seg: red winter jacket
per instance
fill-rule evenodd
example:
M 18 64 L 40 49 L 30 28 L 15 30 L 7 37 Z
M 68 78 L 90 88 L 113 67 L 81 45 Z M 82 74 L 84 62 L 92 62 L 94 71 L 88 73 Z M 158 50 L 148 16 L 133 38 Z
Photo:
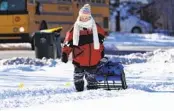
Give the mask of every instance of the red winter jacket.
M 105 36 L 105 32 L 103 28 L 102 28 L 97 24 L 96 23 L 97 27 L 98 35 L 99 37 L 100 47 L 97 51 L 97 49 L 94 49 L 93 38 L 93 36 L 92 31 L 89 30 L 84 28 L 83 30 L 80 30 L 79 43 L 79 45 L 78 46 L 74 46 L 73 43 L 73 26 L 71 30 L 67 32 L 65 39 L 64 44 L 62 51 L 62 53 L 66 54 L 67 56 L 67 58 L 72 51 L 73 60 L 73 64 L 80 67 L 95 67 L 103 57 L 104 55 L 104 50 L 103 41 Z

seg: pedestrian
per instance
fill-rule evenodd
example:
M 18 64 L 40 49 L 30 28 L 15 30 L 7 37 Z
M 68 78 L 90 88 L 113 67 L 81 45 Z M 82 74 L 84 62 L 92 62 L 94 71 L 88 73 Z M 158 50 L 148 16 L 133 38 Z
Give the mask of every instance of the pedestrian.
M 62 50 L 62 56 L 61 61 L 67 63 L 68 61 L 68 59 L 71 52 L 72 52 L 72 62 L 74 66 L 74 84 L 77 91 L 83 91 L 84 89 L 84 76 L 87 81 L 87 89 L 97 89 L 97 85 L 96 84 L 97 82 L 95 78 L 95 70 L 100 61 L 104 56 L 104 47 L 103 43 L 105 36 L 105 32 L 103 28 L 96 23 L 91 14 L 91 8 L 89 4 L 85 4 L 79 11 L 79 16 L 78 16 L 76 21 L 73 26 L 66 34 L 65 41 L 64 39 L 64 44 Z

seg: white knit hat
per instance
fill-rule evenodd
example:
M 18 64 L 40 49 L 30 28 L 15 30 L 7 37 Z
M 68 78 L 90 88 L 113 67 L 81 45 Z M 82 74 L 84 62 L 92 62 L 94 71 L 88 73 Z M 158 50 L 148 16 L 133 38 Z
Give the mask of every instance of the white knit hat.
M 79 12 L 79 16 L 84 16 L 82 15 L 87 16 L 91 16 L 91 8 L 89 4 L 85 4 L 80 10 Z

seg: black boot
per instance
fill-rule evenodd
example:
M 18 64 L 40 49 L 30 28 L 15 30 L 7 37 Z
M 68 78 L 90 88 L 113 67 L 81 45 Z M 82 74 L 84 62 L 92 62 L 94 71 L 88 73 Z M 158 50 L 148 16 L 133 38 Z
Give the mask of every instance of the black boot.
M 76 90 L 79 92 L 83 91 L 84 89 L 84 81 L 79 81 L 81 82 L 76 82 L 74 83 L 75 85 Z
M 98 87 L 96 83 L 92 84 L 88 84 L 87 86 L 87 90 L 93 90 L 98 89 Z

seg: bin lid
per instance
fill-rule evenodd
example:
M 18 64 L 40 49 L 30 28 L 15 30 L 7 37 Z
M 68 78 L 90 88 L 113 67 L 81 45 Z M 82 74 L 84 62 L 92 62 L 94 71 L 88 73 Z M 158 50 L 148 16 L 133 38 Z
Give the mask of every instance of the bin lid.
M 41 33 L 51 33 L 55 32 L 59 33 L 63 28 L 61 27 L 58 27 L 49 29 L 40 30 Z

